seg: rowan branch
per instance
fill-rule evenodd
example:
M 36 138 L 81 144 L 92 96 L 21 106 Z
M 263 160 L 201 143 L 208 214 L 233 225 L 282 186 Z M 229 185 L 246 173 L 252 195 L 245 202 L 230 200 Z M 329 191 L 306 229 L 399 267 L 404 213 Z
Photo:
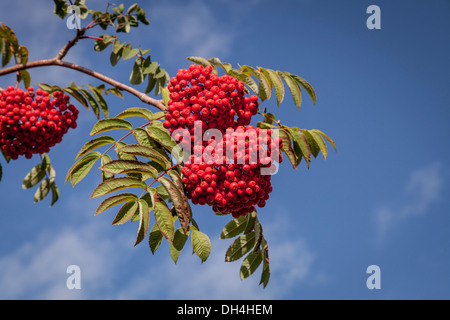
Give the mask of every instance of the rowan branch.
M 67 68 L 81 72 L 96 78 L 104 82 L 109 84 L 122 91 L 125 91 L 139 98 L 144 103 L 154 106 L 162 111 L 166 111 L 167 109 L 162 100 L 155 99 L 142 92 L 100 73 L 73 63 L 62 60 L 68 52 L 84 35 L 86 28 L 77 31 L 77 35 L 64 46 L 59 52 L 55 58 L 32 61 L 24 64 L 17 64 L 13 66 L 2 69 L 0 69 L 0 76 L 32 68 L 50 66 L 58 66 Z

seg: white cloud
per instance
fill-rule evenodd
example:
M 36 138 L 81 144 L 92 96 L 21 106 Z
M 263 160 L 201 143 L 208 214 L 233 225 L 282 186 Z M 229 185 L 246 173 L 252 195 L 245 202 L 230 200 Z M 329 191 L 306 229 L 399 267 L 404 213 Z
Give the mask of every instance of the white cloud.
M 105 239 L 97 238 L 100 231 L 99 225 L 94 223 L 80 228 L 64 228 L 53 235 L 51 230 L 42 231 L 38 238 L 23 245 L 13 252 L 0 258 L 0 299 L 63 299 L 86 298 L 90 290 L 94 290 L 101 278 L 102 266 L 112 262 L 110 258 L 114 248 L 112 243 Z M 69 290 L 66 286 L 66 279 L 70 276 L 66 272 L 68 266 L 74 264 L 80 266 L 82 278 L 82 290 Z
M 306 240 L 294 233 L 288 219 L 279 209 L 267 220 L 263 219 L 264 234 L 268 242 L 271 272 L 271 278 L 266 288 L 259 286 L 261 267 L 247 279 L 240 280 L 239 274 L 242 259 L 228 263 L 224 262 L 224 255 L 233 239 L 221 240 L 217 238 L 219 234 L 211 234 L 205 229 L 212 241 L 212 252 L 207 261 L 202 264 L 197 256 L 193 255 L 189 238 L 176 266 L 170 258 L 168 244 L 164 242 L 153 257 L 150 252 L 145 241 L 137 247 L 133 248 L 136 224 L 115 228 L 108 223 L 111 218 L 106 212 L 102 217 L 90 216 L 82 222 L 69 221 L 71 226 L 42 230 L 36 237 L 0 258 L 0 298 L 5 299 L 211 299 L 281 299 L 300 286 L 314 285 L 321 275 L 314 267 L 316 256 L 309 247 Z M 80 266 L 82 290 L 69 290 L 66 286 L 66 281 L 69 276 L 66 272 L 67 267 L 73 264 Z M 94 204 L 88 201 L 78 201 L 79 197 L 87 197 L 82 193 L 67 199 L 70 212 L 92 212 Z
M 440 200 L 443 186 L 442 167 L 441 163 L 434 163 L 418 169 L 411 173 L 409 180 L 405 185 L 403 192 L 403 197 L 399 197 L 397 202 L 390 205 L 385 205 L 377 209 L 374 216 L 378 234 L 382 239 L 389 229 L 413 216 L 426 214 L 434 204 Z

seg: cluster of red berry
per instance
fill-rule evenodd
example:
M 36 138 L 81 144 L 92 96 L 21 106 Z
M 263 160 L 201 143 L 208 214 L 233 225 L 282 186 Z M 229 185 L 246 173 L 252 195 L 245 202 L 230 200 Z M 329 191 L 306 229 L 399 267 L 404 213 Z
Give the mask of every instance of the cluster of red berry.
M 255 210 L 255 206 L 264 207 L 272 189 L 270 181 L 271 175 L 262 175 L 257 164 L 236 165 L 236 164 L 209 165 L 202 161 L 200 164 L 190 163 L 186 163 L 181 170 L 183 174 L 183 181 L 186 185 L 186 190 L 188 198 L 192 199 L 192 204 L 210 205 L 215 212 L 226 213 L 232 213 L 233 217 L 239 217 Z
M 47 91 L 40 89 L 35 90 L 31 87 L 25 91 L 10 86 L 5 90 L 0 90 L 0 149 L 8 156 L 13 159 L 16 159 L 23 154 L 27 159 L 32 158 L 32 154 L 40 154 L 48 152 L 51 147 L 62 141 L 63 135 L 67 132 L 69 128 L 76 128 L 78 112 L 77 108 L 69 103 L 70 97 L 62 92 L 54 92 L 52 98 Z
M 218 76 L 212 72 L 212 68 L 193 64 L 187 69 L 178 70 L 176 77 L 171 78 L 168 88 L 170 92 L 166 120 L 162 123 L 173 135 L 175 140 L 182 140 L 180 145 L 191 144 L 191 154 L 181 171 L 183 175 L 183 182 L 186 186 L 186 194 L 193 204 L 210 205 L 215 212 L 230 213 L 235 217 L 247 214 L 255 210 L 255 206 L 264 207 L 272 188 L 270 180 L 272 175 L 262 172 L 273 164 L 273 160 L 280 163 L 283 157 L 279 152 L 281 139 L 272 139 L 270 130 L 266 130 L 265 135 L 259 135 L 261 130 L 250 125 L 252 116 L 257 113 L 259 104 L 257 95 L 245 97 L 245 88 L 243 82 L 229 75 Z M 222 135 L 222 141 L 214 135 L 209 137 L 207 132 L 211 129 L 218 129 Z
M 202 121 L 202 128 L 204 131 L 212 128 L 224 131 L 228 128 L 234 128 L 237 126 L 250 124 L 251 117 L 257 113 L 258 105 L 258 97 L 254 95 L 250 97 L 244 97 L 245 91 L 245 87 L 243 82 L 231 76 L 227 75 L 218 76 L 212 72 L 212 66 L 205 67 L 193 64 L 187 69 L 182 69 L 178 70 L 176 77 L 172 77 L 168 86 L 169 91 L 168 112 L 163 125 L 172 132 L 178 128 L 188 128 L 193 130 L 195 121 Z

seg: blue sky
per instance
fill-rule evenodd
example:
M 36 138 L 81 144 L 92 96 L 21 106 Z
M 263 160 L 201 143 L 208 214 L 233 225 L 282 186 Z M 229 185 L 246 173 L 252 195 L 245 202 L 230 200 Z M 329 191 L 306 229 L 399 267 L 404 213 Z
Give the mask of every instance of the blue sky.
M 92 113 L 81 109 L 78 128 L 69 132 L 62 143 L 54 147 L 49 154 L 56 169 L 61 198 L 54 207 L 49 208 L 49 199 L 33 204 L 34 190 L 21 190 L 22 178 L 40 160 L 18 160 L 7 164 L 0 158 L 4 173 L 0 186 L 0 298 L 7 299 L 408 299 L 450 299 L 450 255 L 448 248 L 450 244 L 449 153 L 445 141 L 449 137 L 450 31 L 450 2 L 443 0 L 427 1 L 259 1 L 146 1 L 141 3 L 152 23 L 120 38 L 151 49 L 152 59 L 159 62 L 171 74 L 188 66 L 187 56 L 219 57 L 222 61 L 270 68 L 300 75 L 312 84 L 317 94 L 316 105 L 304 93 L 302 106 L 298 112 L 288 95 L 279 109 L 273 99 L 262 104 L 286 125 L 322 130 L 335 140 L 339 152 L 330 152 L 326 161 L 319 157 L 313 160 L 309 171 L 303 162 L 297 172 L 286 163 L 272 179 L 274 189 L 266 207 L 258 212 L 270 249 L 272 275 L 268 287 L 258 286 L 260 270 L 244 282 L 239 279 L 240 262 L 226 263 L 222 260 L 230 241 L 219 239 L 220 231 L 230 218 L 215 216 L 208 207 L 194 207 L 194 215 L 202 231 L 211 236 L 212 255 L 202 265 L 187 245 L 175 266 L 164 243 L 153 256 L 145 242 L 133 248 L 137 224 L 112 226 L 113 210 L 94 217 L 93 213 L 100 201 L 87 199 L 100 178 L 95 171 L 74 188 L 64 184 L 64 176 L 79 149 L 87 139 L 95 119 Z M 31 60 L 53 57 L 73 35 L 62 20 L 52 15 L 52 1 L 18 1 L 0 3 L 0 20 L 15 30 L 21 44 L 28 46 Z M 131 60 L 111 68 L 108 53 L 94 53 L 91 40 L 83 40 L 69 52 L 65 59 L 97 70 L 126 83 L 132 66 Z M 96 80 L 69 70 L 52 67 L 31 70 L 32 81 L 67 85 L 71 82 L 101 84 Z M 374 3 L 381 8 L 381 30 L 368 30 L 366 8 Z M 81 268 L 81 290 L 68 290 L 66 268 L 74 263 Z M 112 116 L 129 106 L 143 106 L 136 98 L 126 94 L 126 102 L 112 96 L 109 101 Z M 381 289 L 368 290 L 366 268 L 377 264 L 381 271 Z M 103 11 L 106 1 L 88 1 L 89 7 Z M 14 76 L 0 77 L 0 88 L 14 82 Z M 103 30 L 95 29 L 89 35 L 101 35 Z

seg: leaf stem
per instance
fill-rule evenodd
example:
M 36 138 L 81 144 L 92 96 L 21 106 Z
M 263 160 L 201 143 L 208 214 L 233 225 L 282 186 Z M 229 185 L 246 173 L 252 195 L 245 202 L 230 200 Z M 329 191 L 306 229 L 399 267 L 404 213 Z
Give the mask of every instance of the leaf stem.
M 147 187 L 141 194 L 139 197 L 139 199 L 146 193 L 144 192 L 148 192 L 148 189 L 160 178 L 170 170 L 180 165 L 181 164 L 176 164 L 165 170 L 156 178 L 153 179 L 155 180 L 151 182 Z
M 121 138 L 115 142 L 104 152 L 103 152 L 102 156 L 106 154 L 108 152 L 119 142 L 123 140 L 131 134 L 132 134 L 134 130 L 135 129 L 131 130 Z M 153 121 L 158 120 L 166 116 L 164 115 L 158 117 L 154 119 L 153 119 L 146 123 L 140 126 L 139 128 L 142 128 L 151 124 Z

